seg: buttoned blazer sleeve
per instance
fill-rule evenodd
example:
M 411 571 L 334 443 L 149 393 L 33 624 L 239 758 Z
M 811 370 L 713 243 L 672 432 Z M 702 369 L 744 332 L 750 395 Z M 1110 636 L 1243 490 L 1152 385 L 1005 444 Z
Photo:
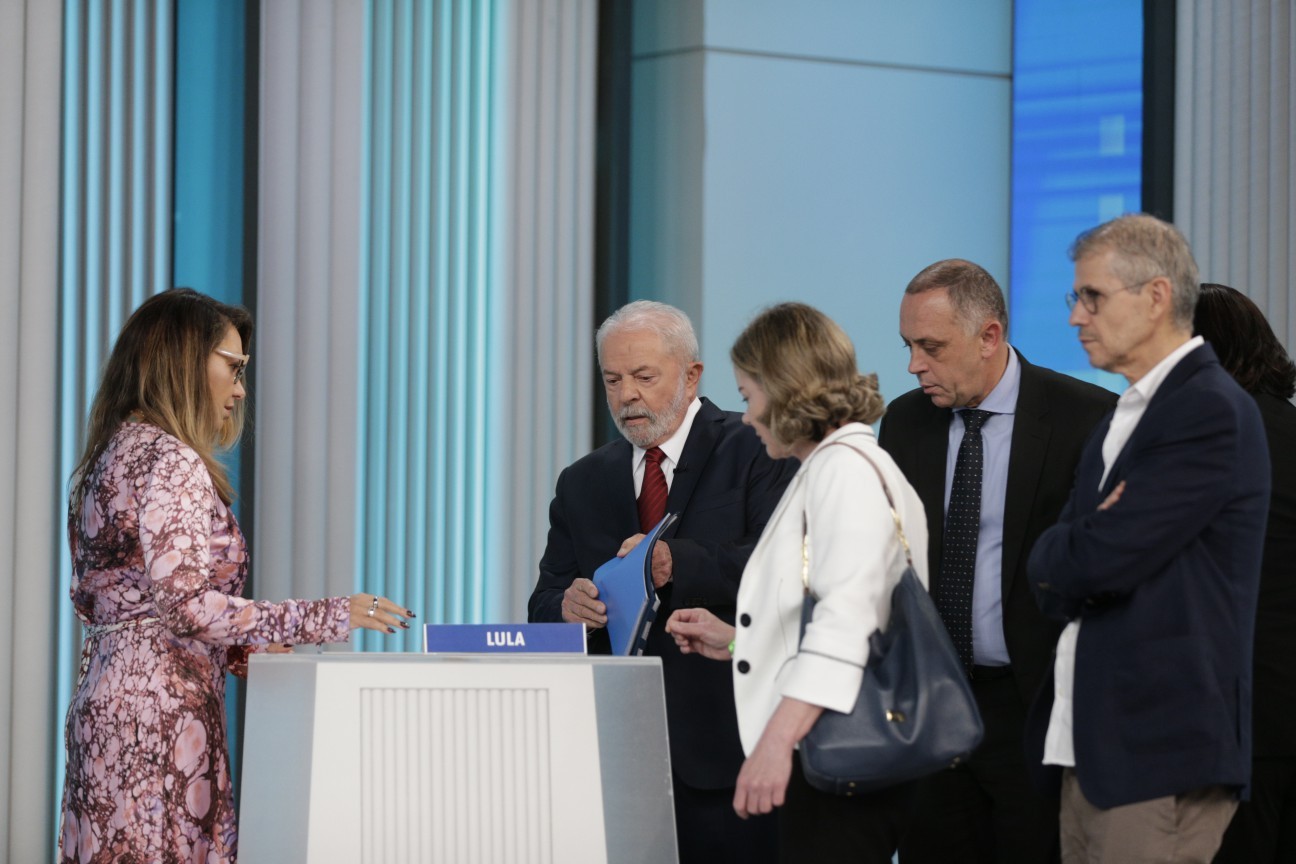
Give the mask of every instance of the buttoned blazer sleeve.
M 1264 460 L 1264 473 L 1268 472 L 1267 452 L 1254 452 L 1253 442 L 1240 432 L 1255 420 L 1241 417 L 1238 409 L 1254 407 L 1214 387 L 1189 387 L 1186 398 L 1154 398 L 1113 467 L 1102 490 L 1078 488 L 1059 522 L 1042 534 L 1031 553 L 1029 575 L 1044 607 L 1073 605 L 1076 601 L 1106 602 L 1129 594 L 1145 581 L 1159 575 L 1171 561 L 1179 557 L 1239 494 L 1235 467 L 1249 460 Z M 1119 482 L 1127 484 L 1119 501 L 1105 511 L 1096 508 Z M 1100 450 L 1100 440 L 1090 444 Z M 1157 397 L 1167 392 L 1164 384 Z
M 566 589 L 581 575 L 576 547 L 571 529 L 568 508 L 573 498 L 567 471 L 560 473 L 556 486 L 556 491 L 549 508 L 550 526 L 547 542 L 539 568 L 539 579 L 530 599 L 528 620 L 534 622 L 562 622 L 561 605 Z
M 810 567 L 810 587 L 819 600 L 798 651 L 779 680 L 781 695 L 847 713 L 854 707 L 869 652 L 868 638 L 876 629 L 886 629 L 890 610 L 890 595 L 906 565 L 885 494 L 876 472 L 858 453 L 844 446 L 826 446 L 807 465 L 805 504 Z M 889 476 L 887 482 L 900 508 L 910 542 L 924 562 L 918 573 L 925 583 L 925 517 L 915 494 L 885 453 L 869 441 L 869 454 Z M 799 520 L 798 514 L 790 513 L 786 516 Z

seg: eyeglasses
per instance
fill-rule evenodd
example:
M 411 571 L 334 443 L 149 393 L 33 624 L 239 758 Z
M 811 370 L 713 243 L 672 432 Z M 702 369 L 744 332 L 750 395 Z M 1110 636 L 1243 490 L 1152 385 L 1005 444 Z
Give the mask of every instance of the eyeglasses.
M 246 368 L 250 360 L 250 355 L 239 354 L 218 348 L 214 352 L 230 360 L 238 362 L 238 366 L 234 368 L 234 379 L 236 383 L 240 382 L 244 380 Z
M 1131 285 L 1122 286 L 1114 291 L 1108 293 L 1104 293 L 1086 285 L 1079 289 L 1067 292 L 1064 297 L 1068 310 L 1073 310 L 1078 301 L 1090 315 L 1097 314 L 1100 300 L 1121 291 L 1132 291 L 1141 287 L 1153 279 L 1147 279 Z

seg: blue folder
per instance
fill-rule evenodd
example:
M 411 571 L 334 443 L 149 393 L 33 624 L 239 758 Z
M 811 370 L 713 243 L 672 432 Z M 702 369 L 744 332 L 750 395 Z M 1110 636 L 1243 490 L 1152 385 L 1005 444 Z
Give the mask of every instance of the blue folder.
M 611 559 L 596 570 L 593 579 L 599 593 L 599 599 L 607 606 L 608 629 L 613 654 L 632 656 L 642 655 L 648 632 L 655 618 L 660 602 L 653 584 L 651 568 L 652 550 L 663 531 L 677 520 L 676 515 L 668 513 L 645 537 L 639 544 L 624 557 Z

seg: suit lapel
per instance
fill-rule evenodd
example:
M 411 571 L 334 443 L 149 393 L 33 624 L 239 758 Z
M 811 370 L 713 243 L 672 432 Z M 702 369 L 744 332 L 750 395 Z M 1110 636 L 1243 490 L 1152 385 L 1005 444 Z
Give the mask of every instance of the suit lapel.
M 1010 445 L 1001 557 L 1001 596 L 1008 597 L 1023 549 L 1026 532 L 1048 451 L 1048 445 L 1052 430 L 1048 418 L 1047 404 L 1041 384 L 1033 368 L 1018 351 L 1021 374 L 1017 404 L 1014 410 L 1012 439 Z
M 667 512 L 681 513 L 687 506 L 719 438 L 725 413 L 704 398 L 701 407 L 695 417 L 672 480 L 667 505 Z M 667 533 L 673 535 L 673 529 Z
M 632 459 L 634 450 L 630 443 L 623 438 L 614 443 L 607 451 L 606 455 L 609 465 L 603 475 L 613 479 L 603 487 L 603 496 L 605 512 L 612 514 L 614 525 L 620 527 L 624 532 L 623 537 L 629 537 L 639 532 L 639 519 L 634 485 Z
M 1202 344 L 1180 359 L 1170 371 L 1157 389 L 1136 426 L 1117 456 L 1102 486 L 1100 501 L 1105 499 L 1115 487 L 1124 473 L 1123 465 L 1139 438 L 1142 431 L 1150 427 L 1145 424 L 1150 414 L 1156 411 L 1157 407 L 1202 368 L 1212 363 L 1218 363 L 1217 357 L 1209 344 Z M 1105 427 L 1099 441 L 1105 437 L 1109 422 Z M 1098 467 L 1101 472 L 1101 460 Z
M 1115 413 L 1109 413 L 1093 430 L 1089 445 L 1082 455 L 1076 472 L 1075 499 L 1077 513 L 1090 513 L 1095 510 L 1099 502 L 1105 498 L 1107 493 L 1098 488 L 1098 481 L 1102 478 L 1103 465 L 1102 446 L 1110 428 Z M 1111 477 L 1117 466 L 1113 466 L 1113 472 L 1109 472 L 1107 486 L 1112 486 Z
M 938 408 L 926 400 L 929 409 L 935 416 L 919 425 L 917 448 L 917 474 L 913 485 L 920 498 L 924 502 L 928 523 L 929 545 L 929 579 L 934 587 L 940 570 L 943 536 L 946 463 L 948 457 L 949 425 L 952 412 L 948 409 Z

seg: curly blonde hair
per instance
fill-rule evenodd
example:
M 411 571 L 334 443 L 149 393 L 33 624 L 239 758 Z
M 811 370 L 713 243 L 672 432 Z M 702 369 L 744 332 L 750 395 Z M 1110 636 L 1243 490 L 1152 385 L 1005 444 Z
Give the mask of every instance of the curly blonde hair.
M 745 329 L 729 351 L 732 363 L 759 383 L 769 399 L 766 416 L 758 418 L 785 447 L 803 439 L 817 443 L 834 430 L 849 422 L 875 423 L 885 410 L 876 375 L 859 373 L 853 344 L 839 325 L 814 307 L 791 301 L 764 309 Z

